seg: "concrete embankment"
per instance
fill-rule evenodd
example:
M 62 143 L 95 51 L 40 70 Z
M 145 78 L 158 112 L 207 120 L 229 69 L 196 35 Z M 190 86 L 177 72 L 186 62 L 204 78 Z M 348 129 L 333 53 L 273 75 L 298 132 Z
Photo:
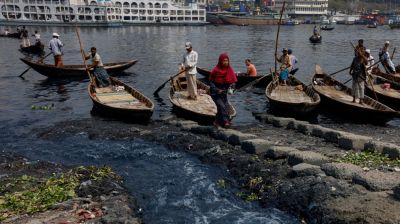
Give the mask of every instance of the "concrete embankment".
M 58 138 L 84 132 L 92 139 L 133 139 L 138 138 L 164 145 L 173 150 L 181 150 L 197 156 L 205 163 L 215 164 L 227 169 L 232 176 L 236 179 L 235 183 L 226 181 L 226 187 L 238 188 L 237 196 L 250 201 L 259 201 L 264 207 L 275 207 L 296 215 L 302 220 L 312 223 L 400 223 L 400 194 L 399 145 L 378 140 L 373 136 L 363 136 L 320 126 L 289 118 L 281 118 L 262 114 L 257 116 L 262 122 L 256 125 L 233 127 L 233 129 L 218 129 L 212 126 L 202 126 L 195 122 L 179 119 L 173 116 L 165 117 L 146 126 L 94 120 L 86 120 L 62 122 L 52 127 L 35 130 L 35 134 L 42 139 Z

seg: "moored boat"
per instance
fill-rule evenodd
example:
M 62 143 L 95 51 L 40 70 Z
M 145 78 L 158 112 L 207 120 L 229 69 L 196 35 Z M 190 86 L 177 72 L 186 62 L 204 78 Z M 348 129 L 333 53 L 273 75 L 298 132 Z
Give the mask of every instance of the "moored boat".
M 18 33 L 8 33 L 10 34 L 5 35 L 7 34 L 1 34 L 0 37 L 4 37 L 15 38 L 20 38 L 20 35 L 22 34 Z
M 382 77 L 378 76 L 372 75 L 372 80 L 368 81 L 367 85 L 365 90 L 367 95 L 374 99 L 376 97 L 378 101 L 398 111 L 400 111 L 400 83 L 390 80 L 388 80 Z
M 369 24 L 368 23 L 367 28 L 377 28 L 377 24 L 375 23 L 371 23 L 373 24 Z
M 343 84 L 329 76 L 324 72 L 319 65 L 316 65 L 314 74 L 312 78 L 312 87 L 321 97 L 321 103 L 325 104 L 328 107 L 329 111 L 334 111 L 354 120 L 361 120 L 365 122 L 376 123 L 384 123 L 399 115 L 396 111 L 389 107 L 367 96 L 364 97 L 364 104 L 353 102 L 352 90 Z
M 263 75 L 251 76 L 247 76 L 247 74 L 243 73 L 239 73 L 237 76 L 237 82 L 234 86 L 238 89 L 244 86 L 249 83 L 254 81 L 258 79 L 260 79 L 261 80 L 254 85 L 255 87 L 264 88 L 272 81 L 272 75 L 270 74 L 264 75 L 268 77 L 266 77 L 262 79 L 259 78 L 265 77 Z M 201 75 L 208 79 L 208 78 L 210 74 L 210 70 L 209 70 L 202 68 L 197 67 L 197 72 Z
M 334 29 L 335 27 L 331 25 L 323 25 L 319 28 L 322 30 L 329 31 Z
M 209 86 L 198 80 L 197 81 L 197 87 L 200 94 L 198 95 L 196 100 L 187 99 L 188 95 L 186 77 L 183 75 L 179 75 L 171 80 L 171 84 L 170 89 L 169 98 L 174 108 L 175 112 L 179 115 L 188 119 L 195 120 L 201 122 L 208 123 L 212 123 L 215 119 L 217 108 L 214 102 L 209 94 L 210 90 Z M 236 115 L 236 110 L 230 103 L 229 105 L 228 112 L 231 119 Z
M 228 24 L 237 25 L 277 25 L 279 22 L 279 14 L 275 13 L 270 13 L 272 14 L 258 15 L 219 15 L 219 18 L 223 21 Z M 283 20 L 282 23 L 286 23 L 288 19 L 287 15 Z
M 395 74 L 390 74 L 380 71 L 380 69 L 376 67 L 372 69 L 372 74 L 378 76 L 385 78 L 385 79 L 399 83 L 400 83 L 400 73 L 396 72 Z M 396 70 L 397 72 L 397 67 Z
M 310 42 L 315 43 L 321 43 L 322 39 L 322 36 L 320 35 L 316 36 L 318 35 L 313 35 L 309 38 Z
M 35 44 L 27 47 L 21 47 L 21 51 L 35 54 L 39 54 L 44 52 L 44 45 L 40 42 L 39 42 Z
M 99 88 L 92 82 L 89 83 L 88 88 L 89 95 L 93 102 L 93 106 L 96 112 L 98 112 L 104 115 L 111 116 L 116 118 L 130 121 L 141 122 L 145 122 L 149 120 L 153 113 L 154 109 L 154 105 L 152 101 L 137 90 L 115 78 L 110 77 L 112 85 L 108 87 Z
M 56 67 L 51 64 L 40 63 L 31 61 L 23 58 L 20 58 L 23 62 L 31 67 L 36 71 L 41 74 L 50 78 L 62 78 L 83 77 L 87 77 L 86 69 L 84 65 L 65 65 L 62 67 Z M 138 60 L 132 60 L 126 62 L 108 63 L 104 63 L 104 67 L 109 74 L 121 72 L 129 68 L 135 64 Z
M 297 79 L 292 75 L 287 81 L 287 85 L 280 85 L 278 79 L 270 82 L 265 91 L 265 94 L 268 99 L 272 109 L 276 112 L 280 113 L 305 114 L 311 112 L 316 109 L 316 108 L 320 102 L 320 96 L 310 87 L 306 85 Z

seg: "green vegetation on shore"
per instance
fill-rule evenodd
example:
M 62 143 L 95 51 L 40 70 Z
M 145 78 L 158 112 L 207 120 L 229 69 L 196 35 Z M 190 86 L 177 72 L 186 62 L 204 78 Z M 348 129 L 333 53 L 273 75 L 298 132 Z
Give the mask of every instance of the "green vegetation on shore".
M 50 177 L 36 177 L 24 175 L 16 178 L 11 178 L 2 182 L 0 189 L 0 221 L 16 215 L 25 214 L 32 214 L 36 212 L 46 211 L 53 205 L 67 200 L 76 197 L 76 191 L 81 182 L 89 180 L 94 181 L 100 181 L 106 178 L 109 178 L 120 181 L 121 177 L 115 174 L 110 167 L 102 167 L 100 168 L 92 166 L 86 167 L 81 166 L 60 174 L 54 174 Z
M 389 158 L 388 156 L 378 152 L 376 152 L 372 150 L 365 150 L 367 151 L 359 152 L 349 152 L 345 154 L 341 157 L 336 160 L 336 162 L 349 163 L 363 167 L 376 168 L 384 166 L 387 167 L 400 167 L 400 159 L 396 159 L 394 160 Z

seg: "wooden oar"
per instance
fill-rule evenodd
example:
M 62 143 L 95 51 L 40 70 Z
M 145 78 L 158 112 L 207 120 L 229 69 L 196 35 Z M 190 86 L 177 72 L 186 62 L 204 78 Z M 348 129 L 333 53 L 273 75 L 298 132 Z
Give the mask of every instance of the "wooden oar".
M 165 87 L 166 83 L 168 82 L 177 76 L 185 72 L 186 70 L 187 69 L 183 70 L 173 76 L 172 76 L 166 81 L 155 90 L 153 94 L 154 96 L 158 96 L 158 92 Z
M 18 76 L 22 78 L 25 73 L 29 71 L 32 67 L 29 67 L 29 68 L 22 72 L 22 73 Z M 44 57 L 40 59 L 42 61 L 50 55 L 53 53 L 51 52 Z
M 284 9 L 286 2 L 284 1 L 280 12 L 280 16 L 279 20 L 277 33 L 276 37 L 275 50 L 274 56 L 275 60 L 275 73 L 277 70 L 277 55 L 278 41 L 279 37 L 280 27 L 282 21 L 282 17 Z
M 391 57 L 391 59 L 392 61 L 396 50 L 396 46 L 393 50 Z

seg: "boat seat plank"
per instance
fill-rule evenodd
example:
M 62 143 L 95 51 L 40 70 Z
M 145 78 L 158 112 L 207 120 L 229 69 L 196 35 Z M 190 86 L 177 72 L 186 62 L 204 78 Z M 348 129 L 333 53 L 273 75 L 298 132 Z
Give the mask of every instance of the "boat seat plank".
M 362 105 L 356 102 L 357 103 L 352 102 L 353 100 L 353 96 L 350 95 L 345 93 L 346 92 L 336 90 L 334 86 L 327 86 L 315 85 L 316 90 L 320 92 L 323 92 L 325 95 L 337 100 L 343 102 L 347 104 L 351 104 L 351 105 L 359 107 L 370 108 L 374 109 L 372 106 L 365 104 Z
M 303 91 L 299 90 L 296 89 L 295 86 L 277 86 L 271 93 L 270 97 L 274 99 L 279 101 L 283 101 L 293 103 L 312 103 L 313 101 L 314 100 Z

